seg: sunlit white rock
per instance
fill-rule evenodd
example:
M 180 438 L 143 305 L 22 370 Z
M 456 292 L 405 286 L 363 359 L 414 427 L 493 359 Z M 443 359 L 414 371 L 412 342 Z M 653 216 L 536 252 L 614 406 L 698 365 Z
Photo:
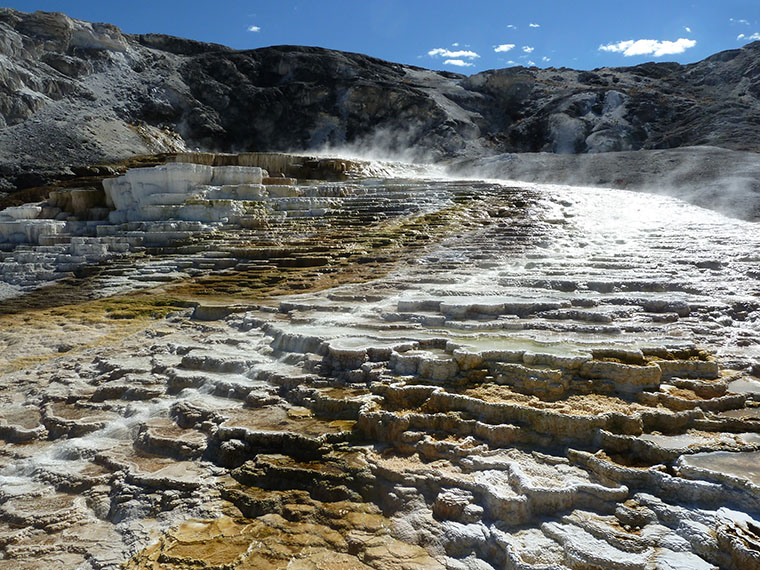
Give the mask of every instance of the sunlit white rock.
M 0 242 L 7 241 L 12 243 L 35 244 L 40 244 L 40 239 L 44 236 L 53 236 L 62 233 L 66 225 L 66 222 L 53 220 L 27 219 L 19 219 L 14 221 L 0 221 Z
M 234 166 L 218 166 L 213 168 L 213 175 L 210 183 L 216 186 L 247 184 L 261 184 L 265 171 L 258 167 Z
M 38 218 L 42 211 L 42 206 L 31 204 L 25 204 L 23 205 L 10 207 L 6 208 L 0 212 L 0 219 L 23 220 Z

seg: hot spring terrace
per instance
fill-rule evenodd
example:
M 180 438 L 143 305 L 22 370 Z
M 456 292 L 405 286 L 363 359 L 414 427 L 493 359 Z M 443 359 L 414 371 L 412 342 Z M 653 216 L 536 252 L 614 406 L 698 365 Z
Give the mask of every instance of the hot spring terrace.
M 662 197 L 612 190 L 458 180 L 382 164 L 275 157 L 187 155 L 183 162 L 132 171 L 104 182 L 103 195 L 64 190 L 47 201 L 3 211 L 1 271 L 8 297 L 0 307 L 0 568 L 60 567 L 65 568 L 286 568 L 753 568 L 760 567 L 760 483 L 755 467 L 760 449 L 760 318 L 757 226 Z

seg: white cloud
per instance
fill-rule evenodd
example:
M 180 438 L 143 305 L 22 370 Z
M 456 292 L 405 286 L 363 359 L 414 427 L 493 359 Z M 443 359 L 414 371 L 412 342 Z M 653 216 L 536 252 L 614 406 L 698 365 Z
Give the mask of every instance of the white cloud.
M 547 62 L 551 61 L 551 58 L 544 56 L 543 55 L 542 60 L 543 62 Z
M 453 44 L 452 42 L 452 47 L 459 47 L 459 42 L 454 42 Z
M 516 44 L 503 44 L 499 45 L 494 48 L 494 52 L 498 53 L 507 52 L 514 48 Z
M 737 41 L 742 40 L 753 41 L 760 40 L 760 33 L 756 32 L 748 36 L 744 34 L 739 34 L 737 37 Z
M 261 30 L 262 29 L 258 26 L 253 25 L 248 27 L 248 31 L 251 32 L 260 32 Z
M 646 39 L 621 41 L 613 44 L 601 45 L 597 48 L 601 51 L 620 53 L 627 57 L 641 55 L 652 55 L 656 57 L 667 55 L 679 54 L 696 45 L 696 41 L 684 38 L 680 38 L 675 41 L 662 41 Z
M 688 33 L 692 33 L 690 32 L 692 31 L 690 27 L 686 26 L 685 28 L 684 26 L 684 30 Z
M 506 27 L 509 29 L 517 29 L 517 27 L 516 26 L 512 24 L 508 24 Z
M 446 59 L 443 63 L 446 65 L 451 65 L 459 67 L 470 67 L 474 65 L 473 63 L 464 61 L 465 60 L 459 59 Z
M 541 26 L 538 24 L 534 23 L 530 23 L 529 26 L 531 28 L 538 28 Z
M 465 50 L 452 51 L 444 48 L 436 48 L 428 51 L 428 55 L 432 57 L 440 56 L 440 57 L 460 59 L 461 58 L 472 59 L 480 57 L 476 52 Z
M 750 25 L 749 21 L 748 21 L 745 19 L 738 19 L 730 18 L 729 21 L 733 23 L 737 23 L 746 25 Z
M 534 61 L 530 60 L 528 60 L 527 63 L 528 66 L 532 67 L 536 66 L 536 63 Z
M 510 65 L 516 65 L 516 62 L 513 60 L 508 60 L 506 63 Z
M 523 45 L 522 50 L 524 53 L 531 53 L 534 51 L 534 47 L 530 46 L 524 46 Z

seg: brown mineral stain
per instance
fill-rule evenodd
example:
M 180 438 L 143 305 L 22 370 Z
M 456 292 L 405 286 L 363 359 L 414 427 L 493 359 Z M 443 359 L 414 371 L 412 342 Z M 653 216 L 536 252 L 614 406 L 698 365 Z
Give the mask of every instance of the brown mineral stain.
M 343 569 L 396 568 L 443 569 L 442 565 L 428 555 L 423 548 L 398 541 L 388 534 L 389 521 L 380 515 L 349 511 L 350 504 L 342 503 L 335 519 L 325 518 L 330 524 L 291 521 L 276 514 L 267 514 L 255 519 L 233 518 L 226 516 L 213 520 L 193 520 L 185 522 L 167 533 L 157 542 L 136 555 L 123 566 L 124 570 L 178 570 L 191 567 L 243 570 L 263 568 Z M 301 509 L 290 509 L 290 514 L 305 510 Z M 309 514 L 315 509 L 305 509 Z
M 46 362 L 63 353 L 70 354 L 109 344 L 143 330 L 149 325 L 173 312 L 185 310 L 198 302 L 228 305 L 254 301 L 261 303 L 274 296 L 296 292 L 318 291 L 344 284 L 368 281 L 384 276 L 398 263 L 413 256 L 418 249 L 472 225 L 472 211 L 465 202 L 429 213 L 382 221 L 374 224 L 353 224 L 336 231 L 329 228 L 315 233 L 305 226 L 314 237 L 305 241 L 297 238 L 298 232 L 283 236 L 277 252 L 272 252 L 272 245 L 249 244 L 247 248 L 238 244 L 233 248 L 200 239 L 198 247 L 220 247 L 233 259 L 242 260 L 261 257 L 263 262 L 252 267 L 241 266 L 234 270 L 208 271 L 203 275 L 137 292 L 99 299 L 98 272 L 108 265 L 91 268 L 79 278 L 71 277 L 0 303 L 0 373 L 18 370 Z M 316 268 L 309 263 L 297 262 L 305 255 L 310 258 L 316 250 L 326 261 Z M 472 207 L 483 208 L 478 202 Z

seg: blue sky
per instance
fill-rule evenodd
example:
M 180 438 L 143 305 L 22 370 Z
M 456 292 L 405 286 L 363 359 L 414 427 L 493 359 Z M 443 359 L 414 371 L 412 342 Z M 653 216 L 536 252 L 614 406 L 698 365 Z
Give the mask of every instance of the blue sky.
M 133 0 L 129 2 L 111 2 L 107 0 L 9 0 L 2 5 L 25 11 L 61 11 L 80 19 L 113 23 L 129 33 L 163 33 L 245 49 L 284 44 L 311 45 L 362 53 L 390 61 L 469 74 L 488 69 L 517 65 L 587 69 L 606 66 L 627 66 L 649 61 L 676 61 L 689 64 L 719 51 L 735 48 L 760 37 L 760 0 L 640 0 L 636 1 L 562 0 L 436 0 L 184 0 Z

